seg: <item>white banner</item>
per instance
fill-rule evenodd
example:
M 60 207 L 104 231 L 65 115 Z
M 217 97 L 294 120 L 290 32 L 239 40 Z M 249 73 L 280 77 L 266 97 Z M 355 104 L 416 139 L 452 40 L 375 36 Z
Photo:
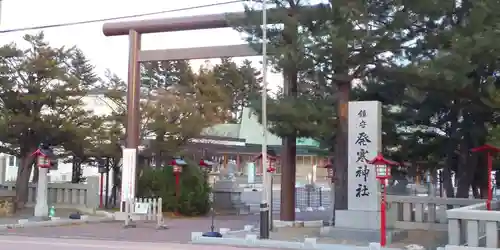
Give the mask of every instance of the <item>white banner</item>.
M 136 177 L 137 155 L 137 150 L 133 148 L 124 148 L 123 151 L 122 173 L 121 188 L 121 201 L 130 200 L 135 199 L 135 185 Z

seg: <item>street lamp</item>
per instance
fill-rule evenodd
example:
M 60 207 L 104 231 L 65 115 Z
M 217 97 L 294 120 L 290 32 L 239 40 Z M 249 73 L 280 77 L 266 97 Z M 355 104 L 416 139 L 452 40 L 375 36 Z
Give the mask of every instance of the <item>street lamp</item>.
M 172 165 L 173 169 L 173 173 L 175 176 L 175 194 L 177 203 L 177 207 L 179 206 L 179 202 L 181 193 L 180 187 L 181 189 L 180 180 L 180 176 L 182 172 L 183 167 L 187 165 L 187 164 L 183 159 L 179 157 L 175 157 L 171 162 L 170 164 Z M 176 214 L 178 213 L 177 208 L 175 212 Z
M 381 198 L 380 205 L 381 209 L 380 236 L 380 245 L 385 248 L 386 242 L 386 181 L 391 175 L 390 171 L 390 167 L 393 166 L 399 165 L 399 163 L 384 158 L 384 156 L 379 152 L 376 157 L 368 162 L 370 164 L 375 165 L 376 178 L 379 180 L 381 187 Z
M 491 177 L 492 169 L 492 153 L 500 152 L 500 148 L 487 144 L 485 144 L 485 145 L 471 149 L 472 152 L 487 152 L 487 161 L 488 163 L 487 170 L 488 178 L 487 176 L 488 186 L 488 190 L 486 206 L 487 206 L 487 210 L 491 210 L 492 190 L 492 181 Z

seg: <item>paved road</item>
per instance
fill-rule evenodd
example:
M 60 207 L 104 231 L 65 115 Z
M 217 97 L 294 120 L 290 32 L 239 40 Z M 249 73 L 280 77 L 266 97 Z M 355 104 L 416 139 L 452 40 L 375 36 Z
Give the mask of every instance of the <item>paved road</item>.
M 136 250 L 239 250 L 243 248 L 220 246 L 192 245 L 185 244 L 167 243 L 136 242 L 118 241 L 95 240 L 81 239 L 56 239 L 58 240 L 43 238 L 26 237 L 12 236 L 0 236 L 0 244 L 2 250 L 36 249 L 39 250 L 90 250 L 113 249 Z M 246 250 L 258 250 L 254 248 L 244 248 Z M 258 249 L 262 250 L 263 248 Z
M 131 228 L 125 229 L 122 222 L 113 222 L 94 224 L 73 225 L 54 227 L 40 227 L 12 229 L 8 231 L 1 231 L 0 236 L 16 236 L 39 237 L 58 239 L 85 239 L 100 240 L 121 241 L 154 242 L 187 243 L 191 240 L 191 232 L 195 231 L 202 232 L 210 231 L 210 218 L 195 218 L 193 219 L 182 219 L 166 220 L 169 229 L 163 230 L 155 230 L 155 223 L 150 223 L 142 222 L 138 223 L 136 228 Z M 251 222 L 256 218 L 246 217 L 241 218 L 225 216 L 220 219 L 216 219 L 215 228 L 229 228 L 235 230 L 241 230 L 245 225 L 255 223 Z M 3 249 L 0 244 L 0 249 L 5 250 Z
M 207 217 L 202 218 L 184 219 L 167 219 L 166 222 L 170 229 L 162 230 L 156 230 L 154 223 L 139 222 L 136 228 L 131 228 L 125 229 L 122 222 L 112 222 L 93 224 L 72 225 L 55 227 L 43 227 L 21 228 L 12 229 L 7 231 L 0 231 L 0 237 L 7 236 L 41 237 L 55 239 L 84 239 L 97 240 L 120 241 L 151 242 L 188 243 L 191 239 L 191 232 L 205 232 L 210 230 L 211 219 Z M 233 230 L 239 230 L 243 229 L 245 225 L 253 225 L 258 229 L 259 215 L 248 215 L 246 216 L 222 216 L 216 217 L 214 226 L 217 231 L 220 228 L 229 228 Z M 297 220 L 323 220 L 329 218 L 329 213 L 326 211 L 322 212 L 297 213 Z M 274 219 L 279 219 L 279 215 L 275 215 Z M 0 245 L 0 249 L 5 250 Z

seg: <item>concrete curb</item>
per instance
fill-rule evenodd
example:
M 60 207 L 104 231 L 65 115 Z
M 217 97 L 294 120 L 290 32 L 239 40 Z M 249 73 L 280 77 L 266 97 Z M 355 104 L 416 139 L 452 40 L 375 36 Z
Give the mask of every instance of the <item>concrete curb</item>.
M 312 227 L 317 227 L 319 228 L 324 226 L 322 220 L 310 221 L 293 221 L 295 222 L 286 221 L 274 220 L 272 225 L 276 228 L 284 228 L 291 227 L 300 228 L 307 227 L 305 228 Z M 258 229 L 253 225 L 245 225 L 243 229 L 237 230 L 232 230 L 229 228 L 220 228 L 219 231 L 222 235 L 226 235 L 237 234 L 248 232 L 249 233 L 258 231 Z
M 379 243 L 370 243 L 367 247 L 359 246 L 335 244 L 323 244 L 317 243 L 317 238 L 305 238 L 303 242 L 280 241 L 267 239 L 265 240 L 258 239 L 257 234 L 248 234 L 243 238 L 227 238 L 223 236 L 222 238 L 203 237 L 201 232 L 191 232 L 191 243 L 196 244 L 217 245 L 221 245 L 241 247 L 264 248 L 298 249 L 308 249 L 329 250 L 333 249 L 338 250 L 380 250 L 382 249 Z M 383 248 L 385 250 L 397 250 L 393 248 Z
M 94 215 L 101 216 L 109 218 L 114 218 L 114 212 L 110 212 L 102 210 L 98 210 L 93 208 L 77 208 L 77 210 L 83 213 L 91 214 Z
M 292 227 L 299 228 L 304 227 L 308 228 L 313 227 L 322 227 L 325 225 L 324 224 L 323 220 L 300 221 L 285 221 L 275 220 L 274 219 L 273 224 L 276 228 L 281 228 Z
M 221 228 L 219 229 L 219 233 L 221 233 L 224 237 L 224 235 L 229 236 L 229 235 L 242 233 L 249 232 L 247 233 L 254 232 L 255 230 L 255 226 L 253 225 L 245 225 L 243 229 L 239 230 L 232 230 L 229 228 Z

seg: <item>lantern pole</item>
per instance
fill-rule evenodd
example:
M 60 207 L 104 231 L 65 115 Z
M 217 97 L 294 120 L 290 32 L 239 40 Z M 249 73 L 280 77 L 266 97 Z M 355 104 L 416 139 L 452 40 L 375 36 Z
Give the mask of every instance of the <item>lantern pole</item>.
M 47 146 L 40 145 L 39 149 L 33 154 L 36 158 L 37 166 L 34 166 L 39 168 L 39 173 L 37 187 L 36 202 L 35 206 L 34 211 L 35 220 L 43 220 L 47 219 L 49 215 L 48 198 L 48 173 L 50 165 L 50 159 L 48 159 L 48 156 L 44 155 L 40 150 Z
M 179 215 L 179 213 L 178 208 L 180 204 L 179 205 L 180 197 L 180 175 L 179 170 L 180 166 L 174 165 L 173 168 L 174 168 L 175 182 L 175 192 L 177 205 L 175 211 L 174 215 Z
M 488 183 L 487 187 L 488 189 L 487 200 L 486 207 L 487 205 L 487 210 L 491 210 L 492 192 L 492 181 L 491 177 L 492 169 L 492 152 L 488 150 L 487 155 L 488 168 L 487 172 L 488 176 L 487 179 Z
M 375 166 L 376 177 L 379 181 L 381 186 L 380 213 L 380 245 L 385 248 L 387 239 L 386 234 L 386 181 L 390 175 L 390 166 L 399 164 L 390 160 L 385 159 L 381 153 L 378 153 L 376 157 L 372 160 L 366 162 Z
M 386 245 L 386 188 L 385 181 L 384 177 L 379 179 L 381 186 L 381 196 L 380 205 L 381 209 L 380 236 L 380 245 L 383 247 L 387 246 Z
M 48 203 L 47 199 L 48 185 L 48 169 L 47 167 L 43 167 L 35 166 L 39 168 L 39 172 L 37 188 L 36 204 L 34 210 L 34 216 L 44 218 L 48 217 Z M 40 157 L 42 156 L 37 156 Z
M 500 148 L 487 144 L 486 144 L 479 147 L 473 148 L 470 150 L 473 152 L 481 152 L 485 151 L 487 154 L 487 190 L 488 188 L 487 195 L 487 199 L 486 204 L 487 210 L 491 210 L 492 192 L 492 180 L 491 176 L 492 172 L 492 159 L 493 155 L 492 153 L 496 152 L 500 152 Z

